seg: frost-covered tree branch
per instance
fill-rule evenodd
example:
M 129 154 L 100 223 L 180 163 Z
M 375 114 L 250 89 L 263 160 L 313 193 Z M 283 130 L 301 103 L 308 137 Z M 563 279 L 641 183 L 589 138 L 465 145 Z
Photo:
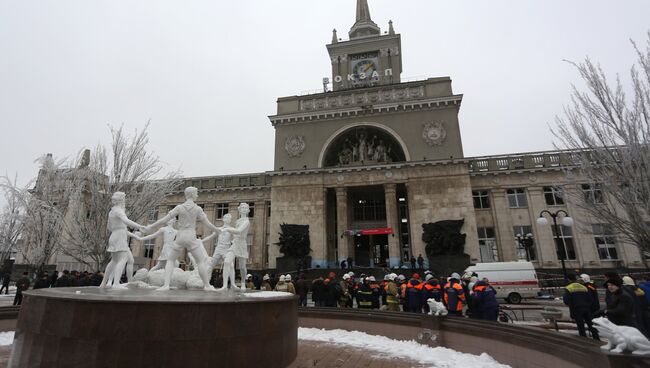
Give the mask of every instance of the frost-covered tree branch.
M 131 136 L 125 133 L 123 127 L 117 128 L 111 127 L 112 141 L 110 153 L 102 146 L 96 146 L 89 156 L 84 154 L 75 169 L 73 191 L 69 193 L 70 203 L 66 219 L 64 233 L 66 240 L 61 252 L 94 269 L 100 269 L 108 260 L 106 250 L 109 234 L 107 229 L 108 215 L 111 205 L 111 194 L 117 191 L 126 192 L 127 216 L 132 219 L 144 219 L 149 211 L 157 207 L 167 195 L 176 190 L 180 184 L 180 174 L 177 170 L 163 175 L 164 165 L 156 155 L 147 150 L 148 140 L 148 123 L 143 130 Z
M 620 235 L 646 253 L 650 254 L 650 229 L 648 216 L 650 212 L 650 178 L 648 172 L 650 162 L 650 31 L 644 50 L 633 43 L 638 58 L 630 71 L 631 88 L 626 88 L 618 76 L 614 82 L 610 81 L 600 67 L 588 59 L 581 63 L 573 63 L 586 86 L 585 92 L 573 85 L 572 102 L 564 109 L 564 115 L 556 118 L 557 128 L 553 131 L 559 141 L 558 148 L 573 150 L 573 161 L 579 166 L 581 183 L 600 188 L 603 194 L 602 201 L 587 200 L 581 191 L 575 192 L 578 206 L 592 217 L 611 226 Z

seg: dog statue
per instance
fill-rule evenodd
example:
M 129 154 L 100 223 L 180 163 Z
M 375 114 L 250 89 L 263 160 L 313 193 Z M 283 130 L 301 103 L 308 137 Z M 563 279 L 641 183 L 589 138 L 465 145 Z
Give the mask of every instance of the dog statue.
M 427 300 L 427 304 L 428 304 L 430 310 L 428 314 L 430 315 L 439 316 L 445 316 L 449 313 L 443 303 L 439 302 L 432 298 L 431 298 Z
M 625 351 L 631 352 L 632 354 L 643 355 L 650 354 L 650 342 L 637 328 L 626 326 L 618 326 L 607 319 L 602 317 L 600 317 L 592 320 L 601 337 L 605 337 L 609 342 L 605 345 L 601 346 L 601 349 L 617 353 L 622 353 Z

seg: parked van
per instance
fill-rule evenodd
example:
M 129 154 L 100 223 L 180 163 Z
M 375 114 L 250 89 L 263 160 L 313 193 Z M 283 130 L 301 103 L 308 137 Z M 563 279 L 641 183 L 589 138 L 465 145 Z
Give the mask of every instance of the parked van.
M 467 278 L 471 277 L 473 273 L 477 274 L 479 280 L 487 278 L 490 284 L 497 292 L 497 297 L 505 299 L 508 303 L 519 304 L 523 298 L 529 298 L 537 296 L 540 290 L 539 283 L 533 264 L 530 262 L 503 262 L 481 263 L 468 267 L 465 271 L 463 278 Z

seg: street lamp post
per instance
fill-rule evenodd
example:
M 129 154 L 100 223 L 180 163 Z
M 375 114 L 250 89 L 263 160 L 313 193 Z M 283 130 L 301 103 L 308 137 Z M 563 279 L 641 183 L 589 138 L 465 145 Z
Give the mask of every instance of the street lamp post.
M 529 233 L 529 234 L 524 235 L 520 234 L 516 234 L 516 237 L 520 247 L 523 247 L 525 251 L 526 255 L 526 261 L 530 261 L 529 249 L 533 246 L 533 235 Z
M 546 214 L 552 217 L 555 234 L 556 247 L 560 248 L 560 231 L 557 219 L 561 214 L 563 216 L 562 221 L 562 225 L 569 227 L 573 225 L 573 220 L 565 210 L 559 210 L 553 213 L 552 211 L 544 210 L 540 212 L 540 216 L 537 220 L 537 224 L 540 226 L 548 226 L 548 221 L 544 215 Z M 560 254 L 560 258 L 564 279 L 567 280 L 567 275 L 565 263 L 566 255 L 566 249 L 563 244 Z

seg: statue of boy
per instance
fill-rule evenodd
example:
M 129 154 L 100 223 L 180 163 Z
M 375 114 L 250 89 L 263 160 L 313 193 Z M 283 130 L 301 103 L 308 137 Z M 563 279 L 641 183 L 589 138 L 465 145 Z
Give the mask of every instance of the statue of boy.
M 250 209 L 248 203 L 240 203 L 238 209 L 240 217 L 236 222 L 234 227 L 224 227 L 222 231 L 233 234 L 232 246 L 227 251 L 224 262 L 223 281 L 223 287 L 219 290 L 223 290 L 227 288 L 229 279 L 234 289 L 236 289 L 235 282 L 235 276 L 234 263 L 236 259 L 239 266 L 241 277 L 241 290 L 245 291 L 245 276 L 247 273 L 246 264 L 249 255 L 248 253 L 247 238 L 250 227 L 250 222 L 248 216 Z
M 164 291 L 170 289 L 171 278 L 175 262 L 185 248 L 197 261 L 199 274 L 204 284 L 204 290 L 215 290 L 209 283 L 211 274 L 210 264 L 207 262 L 207 253 L 203 247 L 201 240 L 196 237 L 196 224 L 197 220 L 202 222 L 209 228 L 214 231 L 220 231 L 208 219 L 202 208 L 194 202 L 198 197 L 198 189 L 194 187 L 187 187 L 184 192 L 186 200 L 183 204 L 179 205 L 174 208 L 165 216 L 154 223 L 146 227 L 145 232 L 149 232 L 154 228 L 166 223 L 173 218 L 178 217 L 178 231 L 165 266 L 165 272 L 164 285 L 156 290 Z
M 145 227 L 131 220 L 126 216 L 125 209 L 125 193 L 121 192 L 115 192 L 111 198 L 113 206 L 109 212 L 107 229 L 111 232 L 107 250 L 111 255 L 111 259 L 105 270 L 105 274 L 99 288 L 103 288 L 112 286 L 117 287 L 125 287 L 120 284 L 120 279 L 126 265 L 133 257 L 127 241 L 128 232 L 127 225 L 141 230 L 145 229 Z
M 224 232 L 223 229 L 227 227 L 231 227 L 232 217 L 233 216 L 228 213 L 222 217 L 223 225 L 219 232 L 214 232 L 207 237 L 202 240 L 206 244 L 216 236 L 218 236 L 217 244 L 214 250 L 213 255 L 209 261 L 211 264 L 211 268 L 215 268 L 219 263 L 224 261 L 226 255 L 232 244 L 232 234 L 229 232 Z

